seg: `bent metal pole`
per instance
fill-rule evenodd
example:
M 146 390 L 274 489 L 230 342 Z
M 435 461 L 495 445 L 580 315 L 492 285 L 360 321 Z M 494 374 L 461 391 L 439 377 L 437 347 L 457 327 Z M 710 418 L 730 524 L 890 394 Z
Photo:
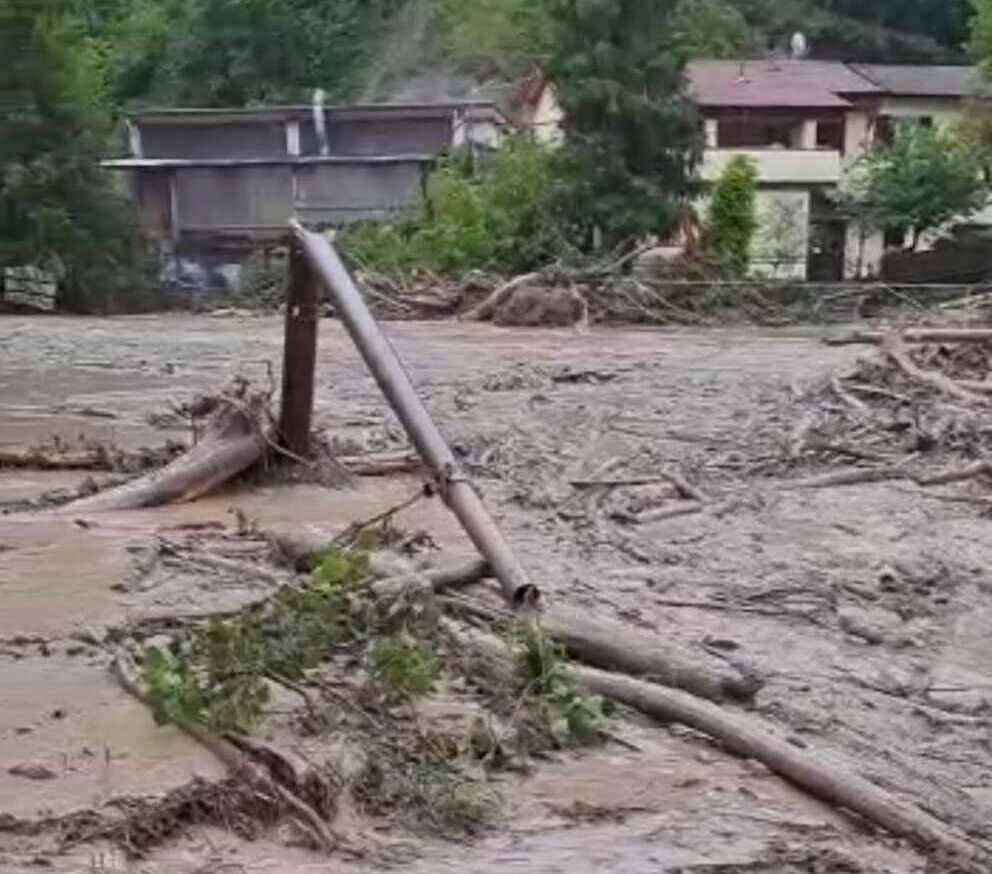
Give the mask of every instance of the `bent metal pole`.
M 340 318 L 379 386 L 421 457 L 431 470 L 440 493 L 502 585 L 504 595 L 510 603 L 519 606 L 534 605 L 538 594 L 473 487 L 461 471 L 453 454 L 419 398 L 398 356 L 372 316 L 346 268 L 334 248 L 325 236 L 307 230 L 295 219 L 290 226 L 314 272 L 330 293 Z

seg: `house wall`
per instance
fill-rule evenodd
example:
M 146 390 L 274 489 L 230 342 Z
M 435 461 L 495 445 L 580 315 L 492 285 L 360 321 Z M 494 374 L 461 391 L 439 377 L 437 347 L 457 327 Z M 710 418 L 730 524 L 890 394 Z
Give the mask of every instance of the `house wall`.
M 845 113 L 844 153 L 842 161 L 845 170 L 864 155 L 867 151 L 871 142 L 872 130 L 872 113 L 866 108 L 858 108 Z
M 882 115 L 886 115 L 896 118 L 915 119 L 913 118 L 931 117 L 937 127 L 949 127 L 962 117 L 963 102 L 956 98 L 918 98 L 889 96 L 881 100 L 878 111 Z
M 453 113 L 449 115 L 420 118 L 339 119 L 329 114 L 326 124 L 329 154 L 343 156 L 371 156 L 424 154 L 435 155 L 451 147 L 453 132 Z M 300 122 L 300 139 L 301 155 L 320 155 L 320 149 L 313 120 Z
M 268 158 L 287 155 L 285 123 L 266 121 L 216 124 L 200 123 L 169 123 L 139 124 L 142 157 L 151 159 Z
M 414 205 L 420 196 L 423 176 L 428 166 L 416 160 L 383 164 L 323 164 L 301 165 L 296 168 L 296 210 L 303 221 L 339 223 L 383 217 Z
M 175 170 L 179 226 L 180 231 L 205 231 L 217 229 L 233 229 L 253 232 L 283 229 L 293 213 L 293 197 L 292 168 L 288 165 L 264 165 L 260 166 L 183 168 Z

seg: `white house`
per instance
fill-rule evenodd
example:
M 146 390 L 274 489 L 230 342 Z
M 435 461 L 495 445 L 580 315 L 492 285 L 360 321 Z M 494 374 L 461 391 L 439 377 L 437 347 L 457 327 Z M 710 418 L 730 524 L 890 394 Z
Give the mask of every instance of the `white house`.
M 758 208 L 760 227 L 754 243 L 752 267 L 755 273 L 777 277 L 829 281 L 877 275 L 886 245 L 901 245 L 902 241 L 878 232 L 866 233 L 840 216 L 829 194 L 837 190 L 845 170 L 878 141 L 889 137 L 897 123 L 913 122 L 941 127 L 952 124 L 967 110 L 967 102 L 980 92 L 977 70 L 967 66 L 859 65 L 804 59 L 760 60 L 696 60 L 686 70 L 687 92 L 700 111 L 704 148 L 699 174 L 705 182 L 714 182 L 734 155 L 748 155 L 755 163 L 759 172 Z M 545 80 L 528 94 L 531 105 L 538 108 L 542 139 L 557 139 L 561 114 L 553 99 L 553 85 Z M 967 220 L 970 225 L 992 226 L 991 208 Z

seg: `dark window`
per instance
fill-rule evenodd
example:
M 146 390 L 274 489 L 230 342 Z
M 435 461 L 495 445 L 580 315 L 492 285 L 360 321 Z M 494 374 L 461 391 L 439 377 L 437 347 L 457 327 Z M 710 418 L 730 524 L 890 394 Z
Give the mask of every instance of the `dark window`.
M 895 137 L 895 125 L 892 116 L 878 116 L 875 122 L 875 141 L 879 144 L 885 146 L 889 146 L 893 144 Z
M 904 248 L 905 242 L 906 228 L 890 228 L 885 230 L 884 235 L 884 249 L 896 248 L 900 249 Z

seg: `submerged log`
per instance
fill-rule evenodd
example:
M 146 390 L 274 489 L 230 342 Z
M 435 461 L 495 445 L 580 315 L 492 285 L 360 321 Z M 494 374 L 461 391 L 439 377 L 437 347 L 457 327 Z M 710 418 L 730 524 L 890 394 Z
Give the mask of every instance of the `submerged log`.
M 758 761 L 780 776 L 814 796 L 841 809 L 853 812 L 869 822 L 930 852 L 937 849 L 986 866 L 992 859 L 987 850 L 955 832 L 947 825 L 915 805 L 902 801 L 878 786 L 823 755 L 799 749 L 777 736 L 756 717 L 732 712 L 683 692 L 633 678 L 584 666 L 567 665 L 564 675 L 590 691 L 632 707 L 660 721 L 680 723 L 706 734 L 734 753 Z M 461 628 L 449 620 L 443 620 L 443 626 L 452 638 L 498 669 L 505 670 L 509 657 L 506 644 L 486 633 Z
M 752 699 L 762 685 L 760 680 L 730 669 L 717 670 L 707 666 L 693 653 L 615 622 L 598 618 L 593 621 L 577 613 L 558 609 L 541 615 L 541 625 L 553 639 L 560 643 L 571 657 L 588 665 L 645 678 L 666 686 L 683 690 L 696 696 L 714 701 L 730 700 L 747 701 Z

